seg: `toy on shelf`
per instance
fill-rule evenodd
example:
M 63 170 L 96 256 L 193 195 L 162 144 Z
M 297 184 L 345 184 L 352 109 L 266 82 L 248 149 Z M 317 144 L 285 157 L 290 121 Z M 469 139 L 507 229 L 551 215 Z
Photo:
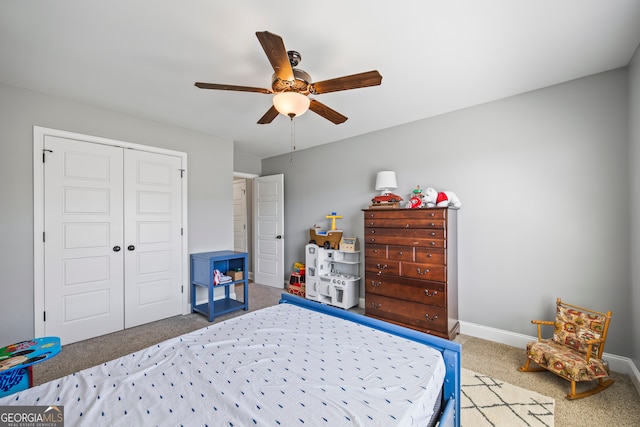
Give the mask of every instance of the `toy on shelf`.
M 343 237 L 340 242 L 339 249 L 340 251 L 347 252 L 355 252 L 359 251 L 359 245 L 357 237 Z
M 422 198 L 424 203 L 426 207 L 448 207 L 461 208 L 461 202 L 455 193 L 451 191 L 443 191 L 439 192 L 430 187 L 425 190 L 425 192 Z
M 400 208 L 400 202 L 403 201 L 403 198 L 393 193 L 387 193 L 389 194 L 380 195 L 376 196 L 371 199 L 371 203 L 370 208 Z
M 422 208 L 424 204 L 423 199 L 423 191 L 418 184 L 415 189 L 414 189 L 408 202 L 407 207 L 413 209 Z
M 216 269 L 213 272 L 213 280 L 214 286 L 215 286 L 233 281 L 233 277 L 223 274 L 220 270 Z
M 331 215 L 326 215 L 327 220 L 328 219 L 332 219 L 331 231 L 332 230 L 336 230 L 336 219 L 342 219 L 342 217 L 341 215 L 337 215 L 336 212 L 332 212 Z
M 336 229 L 336 219 L 341 219 L 342 215 L 337 215 L 336 212 L 332 212 L 331 215 L 326 215 L 326 218 L 332 220 L 331 230 L 323 230 L 319 227 L 314 225 L 314 227 L 310 229 L 310 238 L 309 242 L 317 245 L 326 249 L 338 249 L 343 234 L 342 230 Z

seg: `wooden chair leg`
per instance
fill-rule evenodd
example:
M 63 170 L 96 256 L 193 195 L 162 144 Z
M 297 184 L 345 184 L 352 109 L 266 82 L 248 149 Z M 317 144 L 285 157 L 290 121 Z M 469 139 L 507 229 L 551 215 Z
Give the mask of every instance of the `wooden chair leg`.
M 519 371 L 524 372 L 537 372 L 546 370 L 545 368 L 541 367 L 530 367 L 531 359 L 527 358 L 525 365 L 519 368 Z
M 607 388 L 613 384 L 616 381 L 612 379 L 606 379 L 598 378 L 598 384 L 594 387 L 585 391 L 580 393 L 576 393 L 575 387 L 575 381 L 571 381 L 571 393 L 566 396 L 567 399 L 572 400 L 586 397 L 597 393 Z

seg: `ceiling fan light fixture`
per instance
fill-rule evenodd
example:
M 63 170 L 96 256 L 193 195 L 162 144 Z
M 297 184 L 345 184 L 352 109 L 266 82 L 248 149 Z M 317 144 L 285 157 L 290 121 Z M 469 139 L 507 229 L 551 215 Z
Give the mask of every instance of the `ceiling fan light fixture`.
M 273 98 L 273 105 L 279 113 L 291 118 L 299 116 L 303 114 L 309 109 L 310 99 L 306 96 L 296 92 L 289 91 L 276 94 Z

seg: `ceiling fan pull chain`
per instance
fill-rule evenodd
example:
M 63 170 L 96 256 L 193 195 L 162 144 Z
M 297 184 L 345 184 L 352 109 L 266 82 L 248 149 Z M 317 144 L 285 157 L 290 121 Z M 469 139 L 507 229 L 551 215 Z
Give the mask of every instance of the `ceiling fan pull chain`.
M 295 126 L 294 117 L 296 117 L 292 115 L 290 116 L 291 124 L 291 153 L 290 162 L 293 162 L 293 153 L 296 149 L 295 144 Z

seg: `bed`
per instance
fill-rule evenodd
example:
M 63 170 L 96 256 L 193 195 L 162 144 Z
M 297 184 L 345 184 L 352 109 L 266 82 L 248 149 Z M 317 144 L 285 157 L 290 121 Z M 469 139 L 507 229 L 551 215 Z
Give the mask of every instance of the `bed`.
M 460 426 L 460 344 L 291 295 L 283 294 L 278 305 L 251 312 L 166 341 L 120 358 L 0 399 L 0 405 L 41 406 L 63 406 L 66 425 L 127 426 L 173 425 L 202 426 L 392 426 Z

